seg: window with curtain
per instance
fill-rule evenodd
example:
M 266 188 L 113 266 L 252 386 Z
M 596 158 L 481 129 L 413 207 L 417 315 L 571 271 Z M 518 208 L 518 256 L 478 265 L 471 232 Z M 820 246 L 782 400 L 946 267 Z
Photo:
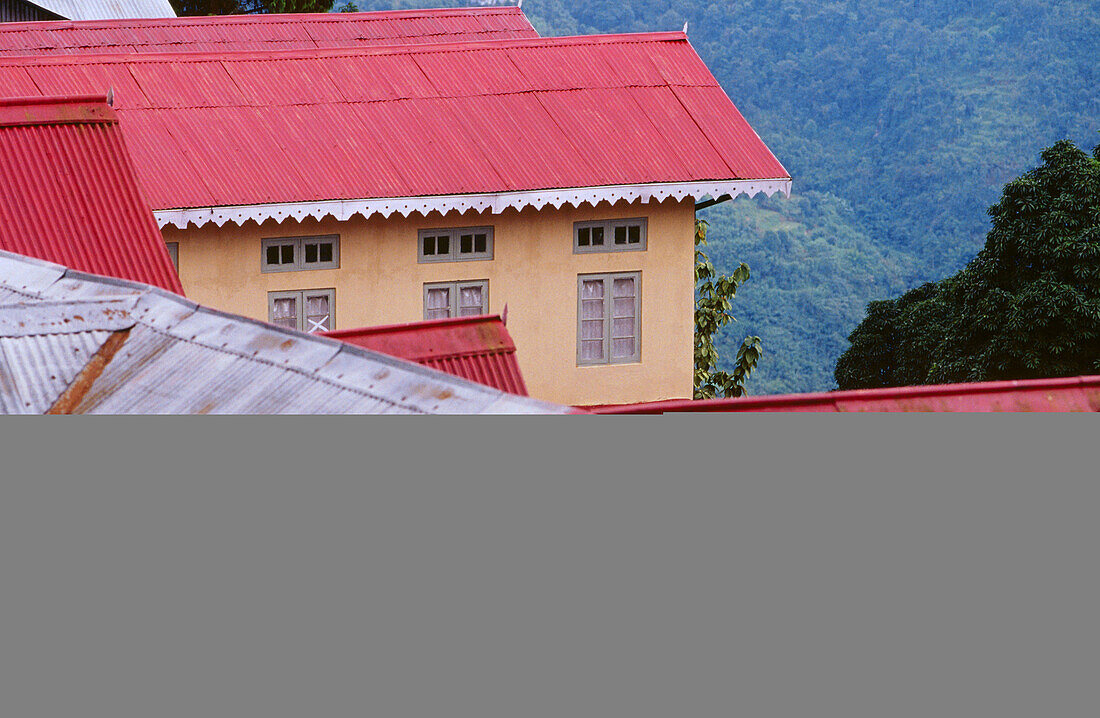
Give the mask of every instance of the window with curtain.
M 475 280 L 443 283 L 433 283 L 424 285 L 424 316 L 425 320 L 467 316 L 474 316 L 488 313 L 488 280 Z
M 577 357 L 578 365 L 585 365 L 640 362 L 640 272 L 625 273 L 582 275 L 578 276 L 578 342 Z
M 316 290 L 269 292 L 269 321 L 274 324 L 288 328 L 311 333 L 322 331 L 329 331 L 335 328 L 334 317 L 335 289 L 320 289 Z

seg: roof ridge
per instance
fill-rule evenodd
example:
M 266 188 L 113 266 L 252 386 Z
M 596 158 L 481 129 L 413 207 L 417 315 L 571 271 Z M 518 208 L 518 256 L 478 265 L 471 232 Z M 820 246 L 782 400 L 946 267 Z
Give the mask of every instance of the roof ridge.
M 334 57 L 430 54 L 483 51 L 532 47 L 538 49 L 557 47 L 670 42 L 687 42 L 687 35 L 680 31 L 609 34 L 488 40 L 474 40 L 427 44 L 396 43 L 346 48 L 271 49 L 176 52 L 59 54 L 49 55 L 0 55 L 0 65 L 24 66 L 28 65 L 134 63 L 162 63 L 189 59 L 194 62 L 240 62 L 260 60 L 269 61 Z

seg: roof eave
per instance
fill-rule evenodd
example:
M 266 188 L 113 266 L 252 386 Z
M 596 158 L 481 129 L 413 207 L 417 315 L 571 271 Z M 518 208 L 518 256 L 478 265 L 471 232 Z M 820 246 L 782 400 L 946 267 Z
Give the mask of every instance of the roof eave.
M 602 202 L 614 204 L 620 201 L 660 202 L 670 198 L 680 201 L 686 198 L 753 196 L 762 193 L 769 196 L 781 191 L 788 197 L 791 189 L 791 178 L 713 180 L 675 183 L 656 183 L 544 189 L 510 192 L 440 195 L 408 197 L 329 200 L 154 210 L 159 227 L 174 226 L 184 230 L 191 224 L 202 226 L 212 223 L 219 227 L 231 222 L 239 226 L 250 220 L 260 223 L 273 219 L 277 221 L 333 218 L 341 221 L 360 217 L 422 214 L 476 211 L 498 214 L 507 209 L 535 208 L 590 205 L 595 206 Z

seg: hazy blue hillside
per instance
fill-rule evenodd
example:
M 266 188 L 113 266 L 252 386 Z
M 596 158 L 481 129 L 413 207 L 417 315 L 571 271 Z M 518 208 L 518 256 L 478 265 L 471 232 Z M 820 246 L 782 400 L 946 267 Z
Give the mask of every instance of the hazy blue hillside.
M 1065 137 L 1088 149 L 1100 140 L 1100 2 L 1073 0 L 993 0 L 965 5 L 904 0 L 657 2 L 653 0 L 596 0 L 576 5 L 558 0 L 525 0 L 524 11 L 543 35 L 675 30 L 689 22 L 688 38 L 741 111 L 793 175 L 791 200 L 737 200 L 701 212 L 711 223 L 712 253 L 720 269 L 746 260 L 753 272 L 735 304 L 738 321 L 721 344 L 732 353 L 747 332 L 762 336 L 766 354 L 747 388 L 757 394 L 834 388 L 833 367 L 870 300 L 897 295 L 900 291 L 953 273 L 979 250 L 989 224 L 984 210 L 996 201 L 1004 183 L 1035 164 L 1042 149 Z M 470 4 L 458 2 L 391 2 L 359 0 L 361 10 Z

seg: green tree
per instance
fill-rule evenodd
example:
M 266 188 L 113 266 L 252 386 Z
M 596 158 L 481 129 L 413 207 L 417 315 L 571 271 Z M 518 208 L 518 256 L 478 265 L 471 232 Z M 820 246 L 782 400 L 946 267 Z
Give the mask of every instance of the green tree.
M 705 246 L 708 222 L 697 218 L 695 226 L 695 282 L 696 286 L 694 352 L 694 399 L 712 399 L 720 394 L 725 397 L 738 397 L 746 394 L 744 383 L 755 368 L 762 353 L 761 339 L 756 336 L 747 337 L 738 350 L 733 373 L 717 369 L 720 358 L 713 340 L 715 334 L 734 319 L 730 312 L 737 290 L 749 277 L 749 267 L 743 263 L 730 275 L 719 275 L 701 246 Z
M 1100 144 L 1090 156 L 1069 141 L 1061 141 L 1042 152 L 1043 163 L 1006 185 L 1000 201 L 987 210 L 993 222 L 983 249 L 963 270 L 941 282 L 912 290 L 896 300 L 870 303 L 867 317 L 850 336 L 851 348 L 838 359 L 835 378 L 841 389 L 920 384 L 1071 376 L 1100 373 Z
M 178 16 L 216 15 L 237 14 L 327 12 L 332 8 L 334 0 L 169 0 Z

